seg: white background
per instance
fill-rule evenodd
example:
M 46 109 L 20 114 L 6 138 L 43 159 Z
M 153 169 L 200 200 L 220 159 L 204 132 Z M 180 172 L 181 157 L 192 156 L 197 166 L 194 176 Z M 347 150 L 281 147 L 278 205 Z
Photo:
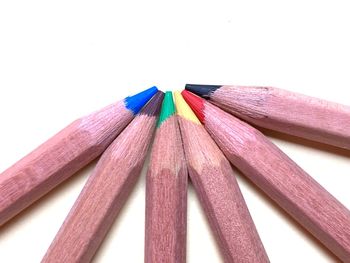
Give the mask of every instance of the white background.
M 154 85 L 164 90 L 182 89 L 185 83 L 260 85 L 274 86 L 350 105 L 350 38 L 350 8 L 347 1 L 175 1 L 169 3 L 161 1 L 19 1 L 0 1 L 0 171 L 5 169 L 75 119 L 115 101 Z M 0 262 L 39 262 L 55 235 L 94 167 L 93 163 L 0 229 Z M 267 252 L 272 262 L 337 262 L 336 258 L 242 176 L 238 175 L 240 186 Z M 268 132 L 274 142 L 344 204 L 350 208 L 349 184 L 350 152 Z M 93 262 L 143 262 L 145 175 L 145 168 L 139 182 L 95 258 Z M 192 187 L 190 186 L 188 208 L 188 262 L 223 262 Z

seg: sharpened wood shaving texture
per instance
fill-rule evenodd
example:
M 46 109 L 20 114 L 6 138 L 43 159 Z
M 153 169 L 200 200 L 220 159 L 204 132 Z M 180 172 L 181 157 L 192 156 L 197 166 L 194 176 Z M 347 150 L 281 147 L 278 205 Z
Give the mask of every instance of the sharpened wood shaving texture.
M 240 116 L 246 116 L 250 117 L 254 119 L 262 119 L 266 117 L 266 110 L 265 106 L 266 102 L 266 98 L 269 92 L 269 88 L 264 87 L 226 86 L 222 86 L 210 95 L 210 101 L 224 109 L 234 113 Z
M 209 103 L 205 103 L 205 126 L 230 161 L 296 220 L 317 238 L 336 255 L 345 262 L 350 262 L 350 211 L 345 207 L 271 142 L 267 138 L 254 128 L 217 108 Z
M 46 254 L 42 262 L 56 262 L 83 263 L 90 262 L 92 258 L 112 224 L 136 182 L 141 171 L 156 122 L 156 117 L 141 114 L 137 116 L 121 134 L 108 148 L 102 156 L 93 173 L 88 180 L 72 209 Z
M 22 210 L 34 202 L 101 154 L 112 141 L 124 128 L 132 119 L 133 115 L 131 111 L 126 109 L 124 105 L 124 101 L 120 101 L 105 108 L 75 121 L 22 159 L 2 173 L 0 177 L 0 226 Z
M 156 132 L 155 140 L 153 145 L 150 164 L 146 179 L 146 213 L 145 262 L 150 263 L 164 262 L 175 263 L 186 262 L 186 241 L 187 187 L 187 170 L 180 133 L 176 117 L 174 115 L 164 120 Z
M 269 262 L 269 261 L 243 197 L 240 190 L 231 166 L 210 136 L 205 130 L 203 126 L 194 123 L 180 117 L 179 119 L 181 130 L 190 176 L 201 203 L 220 248 L 225 262 L 249 262 L 253 263 L 258 262 Z
M 223 86 L 211 95 L 211 101 L 227 111 L 247 121 L 259 126 L 327 144 L 333 145 L 338 147 L 350 149 L 350 107 L 332 102 L 291 92 L 285 90 L 269 87 L 253 87 L 231 86 Z

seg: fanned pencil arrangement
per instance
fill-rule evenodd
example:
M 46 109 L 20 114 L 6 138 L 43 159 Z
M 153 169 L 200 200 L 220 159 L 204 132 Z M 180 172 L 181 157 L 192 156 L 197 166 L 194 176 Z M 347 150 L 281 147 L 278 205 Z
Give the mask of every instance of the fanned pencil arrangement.
M 8 221 L 100 155 L 98 163 L 42 260 L 46 263 L 53 262 L 81 263 L 90 262 L 127 199 L 139 177 L 155 130 L 155 134 L 146 182 L 145 237 L 144 261 L 148 263 L 168 262 L 186 263 L 187 188 L 189 175 L 225 262 L 270 262 L 239 187 L 231 164 L 237 168 L 335 255 L 344 262 L 350 262 L 350 211 L 260 132 L 245 122 L 292 135 L 350 150 L 350 107 L 270 87 L 253 87 L 186 84 L 186 90 L 174 93 L 175 105 L 172 92 L 164 93 L 153 87 L 75 121 L 15 164 L 0 174 L 0 226 Z
M 338 201 L 262 134 L 254 128 L 200 98 L 193 95 L 187 91 L 183 91 L 183 96 L 190 105 L 229 160 L 260 188 L 317 238 L 340 258 L 344 260 L 350 260 L 350 211 Z

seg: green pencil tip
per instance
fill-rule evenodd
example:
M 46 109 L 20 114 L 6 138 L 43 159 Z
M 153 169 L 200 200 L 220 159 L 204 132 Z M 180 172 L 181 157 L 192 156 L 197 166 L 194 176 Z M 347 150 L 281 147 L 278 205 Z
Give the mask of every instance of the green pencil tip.
M 170 117 L 175 114 L 175 108 L 172 93 L 171 91 L 167 91 L 165 94 L 164 100 L 163 101 L 160 115 L 157 127 L 159 127 L 164 121 Z

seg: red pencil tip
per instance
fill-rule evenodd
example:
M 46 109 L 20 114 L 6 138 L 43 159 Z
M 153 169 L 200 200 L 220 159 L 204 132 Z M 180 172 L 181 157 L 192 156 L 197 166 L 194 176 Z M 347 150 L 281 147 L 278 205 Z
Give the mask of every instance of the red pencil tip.
M 203 124 L 204 122 L 204 100 L 201 98 L 190 92 L 186 90 L 183 90 L 181 93 L 183 97 L 188 104 L 192 109 L 198 118 Z

